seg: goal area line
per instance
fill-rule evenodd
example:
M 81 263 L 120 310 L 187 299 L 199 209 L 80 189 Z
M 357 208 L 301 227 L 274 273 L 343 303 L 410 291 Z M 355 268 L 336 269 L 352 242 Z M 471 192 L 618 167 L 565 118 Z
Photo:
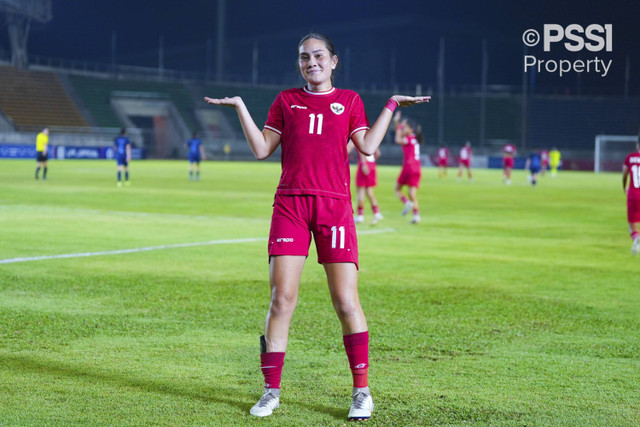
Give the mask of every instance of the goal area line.
M 268 239 L 262 237 L 256 238 L 228 239 L 214 240 L 199 242 L 172 244 L 135 248 L 106 251 L 88 252 L 64 254 L 36 256 L 30 257 L 20 257 L 4 259 L 0 259 L 0 264 L 5 264 L 34 261 L 60 259 L 88 257 L 110 255 L 145 252 L 159 250 L 171 249 L 188 247 L 205 246 L 225 244 L 238 244 L 265 241 Z M 394 228 L 386 228 L 382 229 L 368 230 L 359 231 L 357 235 L 366 234 L 376 234 L 394 232 Z

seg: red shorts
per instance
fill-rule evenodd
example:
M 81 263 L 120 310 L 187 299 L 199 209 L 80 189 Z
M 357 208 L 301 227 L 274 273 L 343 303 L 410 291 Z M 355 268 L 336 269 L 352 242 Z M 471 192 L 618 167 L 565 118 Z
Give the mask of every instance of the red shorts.
M 441 167 L 447 167 L 448 161 L 449 160 L 445 159 L 439 158 L 438 161 L 438 166 Z
M 627 198 L 627 215 L 629 223 L 636 223 L 640 222 L 640 199 L 631 199 Z
M 358 257 L 357 238 L 353 215 L 353 211 L 350 200 L 342 200 L 328 197 L 308 195 L 292 196 L 275 195 L 275 199 L 268 245 L 269 256 L 285 255 L 308 256 L 312 233 L 315 243 L 318 256 L 318 263 L 354 263 L 358 269 Z
M 467 169 L 471 167 L 470 166 L 469 159 L 460 159 L 460 165 L 466 167 Z
M 506 157 L 504 158 L 503 159 L 503 167 L 505 168 L 509 168 L 513 169 L 514 165 L 514 158 L 512 157 Z
M 369 173 L 370 174 L 366 175 L 362 172 L 361 167 L 358 167 L 356 177 L 356 187 L 377 187 L 377 177 L 375 163 L 368 164 L 369 169 Z
M 397 180 L 398 185 L 407 185 L 407 186 L 419 188 L 420 181 L 421 175 L 421 170 L 410 170 L 402 169 L 402 170 Z

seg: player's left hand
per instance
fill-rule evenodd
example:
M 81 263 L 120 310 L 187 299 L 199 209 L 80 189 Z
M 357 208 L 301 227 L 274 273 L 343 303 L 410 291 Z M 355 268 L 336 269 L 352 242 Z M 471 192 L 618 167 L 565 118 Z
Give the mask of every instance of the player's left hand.
M 393 95 L 391 98 L 398 102 L 400 107 L 404 107 L 423 103 L 427 103 L 431 100 L 431 96 L 420 96 L 416 97 L 400 95 Z

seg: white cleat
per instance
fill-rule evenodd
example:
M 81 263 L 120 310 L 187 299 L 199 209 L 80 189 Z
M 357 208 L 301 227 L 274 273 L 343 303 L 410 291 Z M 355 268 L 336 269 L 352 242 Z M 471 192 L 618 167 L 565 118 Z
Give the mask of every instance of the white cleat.
M 250 413 L 252 415 L 260 417 L 265 417 L 271 415 L 275 409 L 279 407 L 279 393 L 276 395 L 272 389 L 266 389 L 263 395 L 257 403 L 251 408 Z
M 402 213 L 403 217 L 404 216 L 411 210 L 413 205 L 411 201 L 407 201 L 404 206 Z
M 377 224 L 378 222 L 384 218 L 382 214 L 378 212 L 379 213 L 374 214 L 374 216 L 371 223 L 373 225 Z
M 412 224 L 416 224 L 420 222 L 421 220 L 420 216 L 418 215 L 414 215 L 411 221 Z
M 505 184 L 508 185 L 512 184 L 511 183 L 511 181 L 512 180 L 509 179 L 505 180 Z
M 364 222 L 364 218 L 363 215 L 358 215 L 354 218 L 354 222 L 357 223 L 362 223 Z
M 640 252 L 640 237 L 636 237 L 633 242 L 633 244 L 631 248 L 631 251 L 634 256 L 637 256 Z
M 361 391 L 357 391 L 352 394 L 352 404 L 349 412 L 348 419 L 350 421 L 357 421 L 368 420 L 371 416 L 374 406 L 371 395 L 367 393 Z

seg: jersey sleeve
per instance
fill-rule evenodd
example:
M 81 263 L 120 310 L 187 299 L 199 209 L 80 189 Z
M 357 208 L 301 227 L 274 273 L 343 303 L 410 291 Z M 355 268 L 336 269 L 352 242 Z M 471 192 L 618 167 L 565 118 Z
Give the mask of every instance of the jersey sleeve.
M 367 119 L 363 102 L 359 95 L 355 94 L 352 104 L 350 120 L 349 125 L 349 135 L 350 137 L 355 133 L 362 130 L 368 130 L 370 127 L 368 119 Z
M 284 128 L 284 119 L 282 107 L 283 106 L 282 93 L 279 93 L 269 109 L 267 120 L 264 127 L 266 129 L 268 129 L 281 135 Z

